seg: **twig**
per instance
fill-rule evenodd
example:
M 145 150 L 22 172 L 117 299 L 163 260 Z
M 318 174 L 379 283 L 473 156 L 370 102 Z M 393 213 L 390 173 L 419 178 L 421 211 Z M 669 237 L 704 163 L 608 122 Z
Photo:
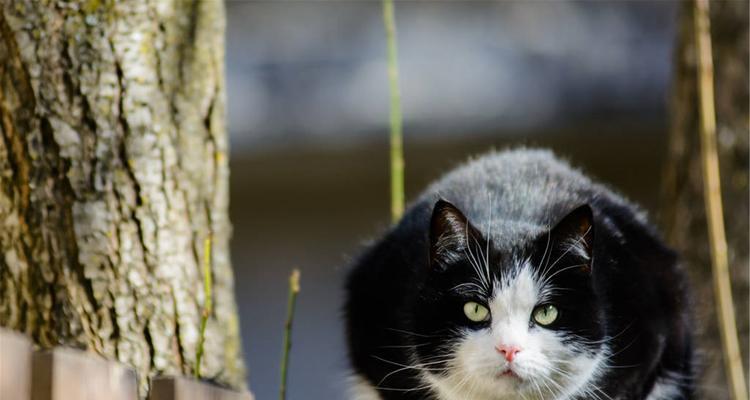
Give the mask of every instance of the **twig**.
M 300 272 L 298 269 L 294 269 L 289 280 L 289 291 L 287 309 L 287 313 L 284 336 L 283 351 L 281 363 L 281 382 L 279 400 L 285 400 L 286 396 L 287 377 L 288 373 L 289 357 L 291 346 L 291 337 L 292 325 L 296 301 L 296 298 L 300 290 Z
M 400 94 L 395 21 L 393 0 L 383 0 L 383 15 L 387 44 L 387 55 L 390 98 L 390 150 L 391 216 L 394 223 L 398 221 L 403 213 L 404 209 L 404 170 L 405 166 L 403 154 L 402 123 L 402 118 L 400 100 Z
M 198 344 L 196 354 L 195 377 L 199 379 L 201 378 L 201 363 L 204 352 L 205 332 L 208 320 L 212 312 L 212 277 L 211 258 L 212 240 L 210 235 L 204 242 L 204 260 L 203 264 L 204 286 L 204 305 L 202 310 Z
M 694 19 L 698 60 L 698 83 L 700 118 L 701 152 L 705 203 L 711 252 L 714 287 L 724 354 L 725 367 L 727 372 L 733 400 L 743 400 L 748 399 L 739 347 L 728 265 L 728 258 L 723 215 L 716 131 L 716 120 L 714 98 L 712 50 L 710 31 L 709 0 L 695 0 Z

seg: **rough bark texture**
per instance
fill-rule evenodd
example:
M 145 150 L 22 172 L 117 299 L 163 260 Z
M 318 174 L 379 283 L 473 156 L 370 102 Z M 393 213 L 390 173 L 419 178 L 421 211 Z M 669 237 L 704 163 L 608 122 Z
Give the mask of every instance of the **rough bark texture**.
M 716 320 L 703 193 L 698 126 L 696 71 L 696 52 L 694 39 L 692 2 L 685 2 L 680 17 L 680 29 L 675 57 L 675 77 L 672 102 L 672 122 L 669 159 L 665 182 L 664 221 L 672 243 L 680 250 L 693 278 L 696 308 L 698 315 L 697 330 L 700 348 L 700 393 L 696 398 L 707 399 L 729 399 L 723 366 L 721 344 Z M 734 298 L 743 359 L 748 353 L 748 221 L 749 216 L 748 175 L 748 122 L 748 84 L 748 2 L 744 1 L 710 1 L 718 136 L 722 191 Z
M 203 297 L 202 259 L 204 238 L 213 235 L 214 311 L 208 323 L 202 374 L 235 387 L 245 386 L 229 252 L 227 140 L 225 130 L 224 45 L 224 9 L 221 1 L 103 0 L 73 1 L 7 0 L 0 3 L 0 222 L 0 324 L 30 335 L 42 347 L 69 345 L 85 348 L 134 366 L 141 377 L 141 396 L 146 395 L 148 375 L 193 373 Z

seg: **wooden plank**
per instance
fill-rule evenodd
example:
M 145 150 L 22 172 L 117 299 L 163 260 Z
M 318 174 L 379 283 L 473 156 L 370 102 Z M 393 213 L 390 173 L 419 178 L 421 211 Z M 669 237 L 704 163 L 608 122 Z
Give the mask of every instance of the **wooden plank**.
M 248 391 L 239 392 L 226 389 L 207 383 L 183 377 L 157 377 L 152 380 L 151 392 L 149 400 L 253 400 L 253 396 Z
M 23 335 L 9 330 L 0 328 L 0 399 L 27 400 L 31 399 L 31 375 L 32 345 L 29 339 Z
M 33 356 L 33 375 L 32 400 L 97 400 L 101 399 L 122 400 L 138 400 L 138 387 L 135 371 L 119 363 L 106 360 L 95 354 L 67 348 L 57 348 L 55 349 L 36 352 Z

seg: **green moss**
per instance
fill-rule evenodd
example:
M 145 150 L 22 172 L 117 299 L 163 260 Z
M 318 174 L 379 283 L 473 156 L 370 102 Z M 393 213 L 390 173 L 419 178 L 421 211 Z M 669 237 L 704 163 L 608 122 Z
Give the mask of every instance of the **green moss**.
M 84 4 L 83 9 L 84 13 L 88 14 L 95 13 L 99 10 L 100 6 L 102 5 L 100 0 L 89 0 Z

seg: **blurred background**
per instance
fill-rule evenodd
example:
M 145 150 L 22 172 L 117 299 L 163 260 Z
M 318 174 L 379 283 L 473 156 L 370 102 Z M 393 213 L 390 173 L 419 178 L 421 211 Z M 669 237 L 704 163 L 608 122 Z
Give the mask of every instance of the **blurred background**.
M 288 274 L 293 267 L 302 269 L 302 286 L 295 323 L 290 374 L 289 399 L 344 399 L 347 366 L 341 315 L 342 285 L 349 263 L 367 241 L 375 238 L 389 225 L 388 156 L 388 95 L 381 8 L 379 1 L 263 1 L 227 2 L 227 78 L 232 180 L 231 217 L 234 225 L 233 258 L 245 353 L 251 387 L 259 400 L 277 397 Z M 472 155 L 513 145 L 546 146 L 645 207 L 658 221 L 659 184 L 667 154 L 668 108 L 678 3 L 669 1 L 607 2 L 450 2 L 397 2 L 396 11 L 404 119 L 407 199 L 412 198 L 429 182 Z

